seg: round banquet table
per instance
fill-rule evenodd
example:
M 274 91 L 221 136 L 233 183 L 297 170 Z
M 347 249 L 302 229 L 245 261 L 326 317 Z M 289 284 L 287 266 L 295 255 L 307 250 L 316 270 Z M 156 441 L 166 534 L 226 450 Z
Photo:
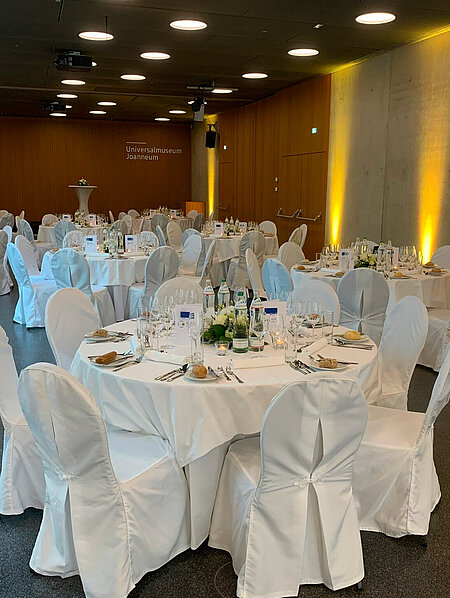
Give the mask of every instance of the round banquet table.
M 83 342 L 73 360 L 71 371 L 93 395 L 107 424 L 120 429 L 159 436 L 170 441 L 178 462 L 185 470 L 190 492 L 191 546 L 196 549 L 208 536 L 211 516 L 222 463 L 230 442 L 241 437 L 259 433 L 266 410 L 274 396 L 288 383 L 303 379 L 305 376 L 285 364 L 268 366 L 278 354 L 274 349 L 266 347 L 259 367 L 243 368 L 243 360 L 252 361 L 253 353 L 240 356 L 231 353 L 226 357 L 215 356 L 214 346 L 205 346 L 205 364 L 217 368 L 219 364 L 228 365 L 228 357 L 232 356 L 239 377 L 244 380 L 244 384 L 222 379 L 212 382 L 189 381 L 182 377 L 171 383 L 155 381 L 155 377 L 172 370 L 177 366 L 145 359 L 140 363 L 114 373 L 111 368 L 100 367 L 90 362 L 86 356 L 99 355 L 110 351 L 125 352 L 130 348 L 130 340 L 117 343 L 90 344 Z M 356 350 L 338 347 L 327 347 L 321 351 L 348 361 L 358 362 L 358 366 L 350 366 L 341 372 L 325 372 L 331 376 L 343 374 L 359 383 L 369 403 L 374 401 L 379 392 L 377 349 L 375 344 L 371 350 Z M 126 321 L 109 327 L 114 330 L 133 332 L 136 325 L 133 321 Z M 189 347 L 178 347 L 172 351 L 186 356 L 189 352 Z M 278 359 L 283 361 L 284 352 Z M 266 358 L 267 366 L 261 365 Z
M 172 220 L 176 221 L 180 226 L 182 232 L 189 228 L 192 228 L 193 223 L 193 219 L 189 218 L 181 217 L 170 218 L 169 216 L 169 221 Z M 151 220 L 151 217 L 145 215 L 144 220 Z
M 39 228 L 37 238 L 37 242 L 42 242 L 49 243 L 56 246 L 56 241 L 54 229 L 54 226 L 49 226 L 39 225 Z M 76 230 L 80 232 L 84 235 L 97 235 L 97 240 L 102 240 L 103 228 L 102 226 L 88 227 L 82 227 L 76 224 Z
M 128 289 L 132 284 L 144 281 L 145 275 L 145 265 L 148 257 L 143 253 L 127 253 L 126 258 L 115 259 L 111 259 L 108 254 L 85 255 L 90 271 L 90 279 L 91 285 L 105 287 L 107 288 L 111 296 L 114 306 L 117 321 L 124 321 L 128 295 Z M 47 252 L 43 258 L 41 270 L 42 275 L 47 279 L 53 279 L 51 267 L 51 260 L 55 253 L 51 252 Z
M 439 276 L 433 276 L 429 274 L 410 273 L 406 272 L 406 275 L 411 278 L 399 279 L 387 279 L 390 295 L 387 312 L 402 298 L 409 295 L 415 296 L 421 300 L 428 308 L 450 309 L 450 271 L 447 270 L 445 273 Z M 331 285 L 336 291 L 340 280 L 332 274 L 325 271 L 309 272 L 296 270 L 295 266 L 290 270 L 294 288 L 299 284 L 303 276 L 307 276 L 321 280 Z
M 237 235 L 233 236 L 216 238 L 213 236 L 204 236 L 205 246 L 206 252 L 212 242 L 216 241 L 214 263 L 211 269 L 211 273 L 212 283 L 214 287 L 219 286 L 222 279 L 226 279 L 231 259 L 239 257 L 239 248 L 242 235 Z M 265 236 L 265 257 L 277 255 L 279 249 L 277 236 Z

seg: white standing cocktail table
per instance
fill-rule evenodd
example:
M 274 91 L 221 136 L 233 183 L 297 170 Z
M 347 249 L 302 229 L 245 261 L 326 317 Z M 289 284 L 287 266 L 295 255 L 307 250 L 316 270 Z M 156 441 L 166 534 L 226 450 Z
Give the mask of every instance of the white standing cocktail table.
M 79 211 L 84 211 L 85 215 L 86 214 L 90 213 L 88 203 L 89 197 L 92 191 L 98 187 L 94 186 L 87 185 L 89 186 L 75 185 L 69 185 L 69 188 L 73 188 L 77 195 L 79 202 Z

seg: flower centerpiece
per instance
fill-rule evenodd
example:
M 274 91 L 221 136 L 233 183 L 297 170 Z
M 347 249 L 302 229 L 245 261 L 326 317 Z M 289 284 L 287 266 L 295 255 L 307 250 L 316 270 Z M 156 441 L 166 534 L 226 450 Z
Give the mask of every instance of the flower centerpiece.
M 204 332 L 203 337 L 204 342 L 209 343 L 213 343 L 217 341 L 225 342 L 229 342 L 233 339 L 234 316 L 234 306 L 230 306 L 220 310 L 209 326 Z
M 78 182 L 78 186 L 88 186 L 88 183 L 86 179 L 85 178 L 81 178 Z
M 359 268 L 363 267 L 370 268 L 375 268 L 376 266 L 376 256 L 371 253 L 361 253 L 359 257 L 360 258 L 357 258 L 354 264 L 354 268 Z

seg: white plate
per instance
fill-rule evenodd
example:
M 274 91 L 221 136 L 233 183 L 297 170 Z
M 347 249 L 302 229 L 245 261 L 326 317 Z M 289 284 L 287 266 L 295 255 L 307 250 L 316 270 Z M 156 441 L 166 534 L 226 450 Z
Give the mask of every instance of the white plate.
M 115 332 L 109 331 L 108 330 L 108 335 L 107 337 L 103 337 L 86 335 L 84 337 L 85 340 L 90 342 L 91 343 L 105 342 L 110 341 L 114 339 L 118 336 L 121 336 Z
M 209 371 L 208 372 L 205 378 L 199 378 L 192 374 L 191 370 L 187 370 L 184 376 L 187 380 L 189 380 L 197 382 L 210 382 L 217 381 L 219 378 L 213 374 Z
M 316 371 L 329 371 L 327 372 L 334 371 L 341 371 L 349 367 L 348 365 L 339 365 L 335 368 L 323 368 L 318 365 L 318 362 L 311 358 L 307 359 L 305 359 L 304 364 L 305 362 L 307 366 Z
M 364 334 L 361 334 L 359 339 L 349 339 L 345 338 L 343 334 L 333 334 L 335 335 L 333 336 L 338 338 L 345 343 L 351 343 L 349 344 L 357 343 L 366 342 L 370 340 L 368 336 Z
M 96 357 L 90 358 L 90 362 L 99 367 L 103 367 L 110 368 L 125 364 L 126 362 L 134 360 L 137 357 L 134 355 L 128 355 L 126 356 L 119 356 L 113 361 L 107 364 L 96 363 L 95 361 Z

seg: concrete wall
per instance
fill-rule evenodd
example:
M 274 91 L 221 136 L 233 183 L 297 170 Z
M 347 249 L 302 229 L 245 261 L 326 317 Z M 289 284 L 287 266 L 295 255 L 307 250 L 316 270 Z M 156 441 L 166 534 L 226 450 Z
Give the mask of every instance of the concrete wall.
M 427 258 L 436 247 L 450 242 L 449 226 L 450 222 L 450 31 L 420 42 L 396 49 L 335 73 L 332 77 L 330 135 L 327 211 L 327 235 L 329 241 L 347 243 L 359 236 L 364 236 L 375 241 L 391 239 L 394 244 L 415 244 L 421 247 Z
M 205 213 L 207 217 L 215 209 L 217 213 L 218 189 L 218 135 L 216 139 L 216 149 L 205 148 L 205 136 L 209 124 L 215 124 L 217 120 L 216 116 L 209 116 L 202 122 L 194 122 L 192 126 L 191 141 L 191 201 L 201 201 L 205 203 Z

